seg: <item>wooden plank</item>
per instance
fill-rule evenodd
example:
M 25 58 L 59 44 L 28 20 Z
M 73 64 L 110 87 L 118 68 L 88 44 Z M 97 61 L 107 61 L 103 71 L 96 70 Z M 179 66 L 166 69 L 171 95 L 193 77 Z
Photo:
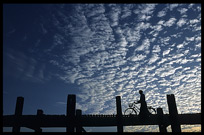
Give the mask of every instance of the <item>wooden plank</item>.
M 23 115 L 19 117 L 19 121 L 18 122 L 20 127 L 33 127 L 37 126 L 42 127 L 66 127 L 68 121 L 69 121 L 65 115 L 44 115 L 40 116 L 32 115 Z M 110 126 L 117 126 L 117 121 L 116 117 L 100 117 L 94 116 L 86 117 L 86 115 L 82 115 L 81 118 L 81 125 L 85 127 L 91 127 Z M 138 116 L 129 116 L 123 115 L 122 120 L 123 118 L 123 126 L 140 125 L 159 125 L 159 123 L 157 119 L 157 115 L 153 115 L 148 118 L 146 122 L 141 123 L 137 120 L 139 119 Z M 201 113 L 196 113 L 198 114 L 179 114 L 178 116 L 180 124 L 184 125 L 185 124 L 190 124 L 188 125 L 197 124 L 201 124 Z M 12 127 L 15 123 L 15 115 L 4 115 L 3 118 L 3 127 Z M 165 124 L 169 125 L 170 123 L 170 119 L 168 114 L 164 114 L 163 117 Z M 41 120 L 39 122 L 39 116 Z
M 193 114 L 182 114 L 178 115 L 178 119 L 180 123 L 180 124 L 185 125 L 202 124 L 201 123 L 201 113 L 197 113 Z

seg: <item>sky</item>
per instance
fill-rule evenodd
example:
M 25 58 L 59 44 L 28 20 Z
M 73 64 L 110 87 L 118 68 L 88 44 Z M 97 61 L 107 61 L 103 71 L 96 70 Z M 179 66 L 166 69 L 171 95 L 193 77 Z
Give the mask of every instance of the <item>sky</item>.
M 162 107 L 165 114 L 168 114 L 168 108 L 166 98 L 166 94 L 174 94 L 176 101 L 179 114 L 190 113 L 201 113 L 201 4 L 155 4 L 110 4 L 3 4 L 3 115 L 14 115 L 16 99 L 19 95 L 24 97 L 24 103 L 23 114 L 30 114 L 35 115 L 38 109 L 42 109 L 45 114 L 66 114 L 66 104 L 68 94 L 76 94 L 76 108 L 82 110 L 82 114 L 116 114 L 116 109 L 115 96 L 121 96 L 122 112 L 127 108 L 129 103 L 139 100 L 139 89 L 143 90 L 147 101 L 147 105 L 155 108 Z M 132 127 L 125 127 L 125 132 L 144 132 L 158 131 L 158 126 L 136 126 Z M 106 131 L 116 131 L 116 127 L 108 128 L 86 128 L 87 131 L 101 132 Z M 193 126 L 182 126 L 182 131 L 200 131 L 200 125 Z

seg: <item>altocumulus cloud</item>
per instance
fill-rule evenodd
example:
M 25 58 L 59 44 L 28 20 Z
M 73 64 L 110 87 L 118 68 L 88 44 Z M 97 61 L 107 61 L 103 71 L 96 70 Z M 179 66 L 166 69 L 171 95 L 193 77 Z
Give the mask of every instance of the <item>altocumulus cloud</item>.
M 168 113 L 166 101 L 166 94 L 175 94 L 179 113 L 197 113 L 201 111 L 201 60 L 200 62 L 201 52 L 201 13 L 199 4 L 76 4 L 66 4 L 62 6 L 54 6 L 58 12 L 52 14 L 53 25 L 58 31 L 53 37 L 53 44 L 45 50 L 46 55 L 53 56 L 58 59 L 49 59 L 50 63 L 60 69 L 63 72 L 54 74 L 65 82 L 76 85 L 81 89 L 76 93 L 79 98 L 77 107 L 85 113 L 104 113 L 111 114 L 115 113 L 115 96 L 122 95 L 122 105 L 123 111 L 127 106 L 127 104 L 139 98 L 138 90 L 143 89 L 146 96 L 148 105 L 155 107 L 163 107 L 164 113 Z M 146 129 L 140 127 L 135 131 L 159 131 L 155 127 Z M 56 49 L 64 51 L 57 53 Z

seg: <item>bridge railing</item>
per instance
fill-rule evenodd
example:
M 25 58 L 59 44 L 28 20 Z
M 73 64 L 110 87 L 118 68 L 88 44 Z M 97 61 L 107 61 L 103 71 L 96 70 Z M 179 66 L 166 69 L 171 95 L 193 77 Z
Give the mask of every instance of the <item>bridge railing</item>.
M 18 97 L 16 102 L 15 115 L 3 115 L 3 127 L 13 127 L 11 132 L 20 132 L 20 127 L 26 127 L 35 130 L 35 132 L 42 132 L 42 127 L 66 127 L 66 132 L 85 132 L 84 127 L 90 127 L 113 126 L 117 126 L 117 132 L 123 132 L 123 126 L 144 125 L 158 125 L 160 132 L 167 132 L 166 127 L 171 124 L 172 132 L 181 132 L 181 124 L 201 124 L 201 113 L 193 114 L 178 114 L 175 98 L 173 94 L 167 96 L 167 101 L 169 110 L 169 114 L 163 114 L 162 108 L 157 108 L 157 114 L 151 115 L 145 119 L 145 121 L 141 120 L 140 116 L 136 115 L 122 115 L 122 111 L 120 95 L 116 97 L 116 110 L 117 114 L 90 114 L 82 115 L 82 111 L 76 108 L 76 95 L 68 95 L 67 104 L 67 111 L 66 115 L 47 115 L 43 113 L 43 110 L 37 110 L 37 115 L 22 115 L 24 99 L 23 97 Z

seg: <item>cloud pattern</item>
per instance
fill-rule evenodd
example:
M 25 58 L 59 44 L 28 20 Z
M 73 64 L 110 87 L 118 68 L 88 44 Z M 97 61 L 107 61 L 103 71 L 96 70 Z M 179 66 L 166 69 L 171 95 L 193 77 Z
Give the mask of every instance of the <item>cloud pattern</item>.
M 60 72 L 51 73 L 55 76 L 68 84 L 76 84 L 80 89 L 76 91 L 77 97 L 77 108 L 82 110 L 85 114 L 90 113 L 97 114 L 101 113 L 106 114 L 116 114 L 115 96 L 120 95 L 122 98 L 122 109 L 127 108 L 128 103 L 132 102 L 139 99 L 138 90 L 142 89 L 146 96 L 147 103 L 155 108 L 162 107 L 165 113 L 168 113 L 166 98 L 166 94 L 175 94 L 179 114 L 180 113 L 196 113 L 201 112 L 201 5 L 197 4 L 63 4 L 58 5 L 50 5 L 56 12 L 50 12 L 52 24 L 47 25 L 43 23 L 40 25 L 43 36 L 51 32 L 50 27 L 56 30 L 52 37 L 54 41 L 48 46 L 44 46 L 43 54 L 49 56 L 48 63 L 60 70 Z M 41 40 L 36 40 L 35 48 L 43 44 Z M 42 65 L 42 71 L 37 75 L 42 77 L 45 66 Z M 29 67 L 28 70 L 34 70 L 34 67 Z M 143 127 L 143 131 L 150 130 Z M 36 52 L 37 48 L 31 51 Z M 59 101 L 60 105 L 63 102 Z
M 200 5 L 170 4 L 165 5 L 155 4 L 124 4 L 120 5 L 116 4 L 89 4 L 87 5 L 80 5 L 74 6 L 72 15 L 67 17 L 72 21 L 66 21 L 65 25 L 56 24 L 60 32 L 64 29 L 63 37 L 67 34 L 72 40 L 71 44 L 71 49 L 66 52 L 62 57 L 63 63 L 59 63 L 64 70 L 64 76 L 60 75 L 61 79 L 68 83 L 73 83 L 78 85 L 82 89 L 78 94 L 80 106 L 84 113 L 115 113 L 115 96 L 118 95 L 122 96 L 122 106 L 124 111 L 128 103 L 138 99 L 138 90 L 142 89 L 146 95 L 148 105 L 155 107 L 163 107 L 164 113 L 168 113 L 166 99 L 166 94 L 175 94 L 177 104 L 179 113 L 196 113 L 200 112 L 201 106 L 201 43 L 200 33 L 201 27 Z M 158 7 L 162 8 L 159 12 Z M 199 14 L 194 16 L 195 12 Z M 66 46 L 66 42 L 63 44 Z

